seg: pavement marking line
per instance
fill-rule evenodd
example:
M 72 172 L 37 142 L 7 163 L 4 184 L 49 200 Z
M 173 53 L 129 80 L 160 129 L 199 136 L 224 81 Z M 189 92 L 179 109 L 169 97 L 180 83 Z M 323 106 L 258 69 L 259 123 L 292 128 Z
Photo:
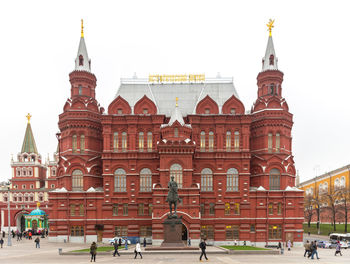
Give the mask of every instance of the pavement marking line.
M 243 263 L 239 261 L 227 256 L 223 257 L 217 257 L 215 258 L 223 263 L 231 263 L 229 264 L 234 263 Z

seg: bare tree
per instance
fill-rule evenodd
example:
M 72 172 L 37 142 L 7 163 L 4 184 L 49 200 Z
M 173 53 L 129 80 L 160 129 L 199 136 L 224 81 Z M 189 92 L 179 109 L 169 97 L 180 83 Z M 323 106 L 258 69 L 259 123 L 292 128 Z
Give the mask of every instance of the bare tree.
M 330 187 L 328 191 L 322 193 L 322 200 L 326 202 L 328 204 L 327 205 L 326 209 L 330 212 L 333 225 L 333 230 L 336 231 L 336 217 L 337 213 L 339 210 L 338 201 L 339 203 L 339 190 L 332 185 L 330 185 Z
M 344 229 L 345 233 L 347 233 L 348 215 L 349 208 L 350 202 L 350 191 L 345 188 L 347 187 L 345 187 L 339 190 L 339 199 L 341 202 L 339 209 L 343 212 L 344 216 Z
M 306 220 L 307 218 L 308 227 L 312 226 L 311 225 L 312 217 L 314 215 L 313 204 L 313 199 L 312 195 L 306 195 L 304 199 L 304 213 Z

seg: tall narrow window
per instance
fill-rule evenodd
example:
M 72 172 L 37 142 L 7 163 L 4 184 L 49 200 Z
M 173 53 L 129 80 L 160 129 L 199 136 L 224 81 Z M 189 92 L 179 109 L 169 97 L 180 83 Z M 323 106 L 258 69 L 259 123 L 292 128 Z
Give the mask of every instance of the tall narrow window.
M 268 152 L 272 152 L 272 141 L 273 137 L 272 133 L 268 133 Z
M 144 148 L 144 134 L 143 132 L 139 132 L 139 151 L 140 151 L 142 152 Z
M 214 203 L 210 203 L 209 206 L 209 214 L 211 215 L 215 215 L 215 204 Z
M 200 134 L 200 145 L 201 151 L 205 151 L 206 143 L 205 133 L 203 130 Z
M 209 143 L 208 141 L 209 147 L 209 151 L 213 151 L 214 147 L 214 134 L 211 130 L 209 133 Z
M 127 151 L 127 134 L 128 133 L 124 132 L 122 134 L 122 150 L 123 152 Z
M 271 54 L 269 58 L 269 65 L 274 65 L 274 55 Z
M 234 149 L 235 151 L 239 151 L 240 145 L 240 136 L 239 131 L 235 131 L 234 134 Z
M 140 171 L 140 191 L 143 192 L 151 192 L 152 184 L 152 173 L 150 169 L 146 168 L 145 168 Z
M 72 151 L 74 154 L 77 150 L 77 135 L 73 135 L 72 138 Z
M 176 139 L 179 135 L 179 133 L 177 132 L 179 132 L 178 129 L 179 128 L 174 128 L 174 137 L 176 137 Z
M 128 214 L 128 204 L 123 204 L 123 216 L 127 216 Z
M 237 169 L 233 168 L 229 168 L 227 172 L 227 185 L 226 187 L 227 191 L 238 191 L 239 184 L 238 177 L 238 173 Z
M 79 58 L 79 66 L 83 66 L 84 62 L 84 59 L 82 55 L 80 55 Z
M 143 203 L 139 203 L 138 206 L 138 214 L 139 216 L 143 216 L 144 214 L 144 204 Z
M 75 191 L 82 191 L 83 189 L 83 172 L 80 170 L 74 170 L 72 174 L 72 190 Z
M 272 82 L 269 86 L 270 90 L 270 94 L 273 95 L 274 95 L 275 91 L 275 87 L 273 83 Z
M 276 133 L 276 152 L 280 152 L 280 134 L 278 133 Z
M 225 215 L 230 215 L 230 204 L 229 203 L 225 203 Z
M 114 132 L 113 139 L 113 148 L 114 152 L 118 152 L 119 146 L 119 139 L 118 132 Z
M 126 192 L 126 171 L 120 168 L 114 172 L 114 191 L 117 192 Z
M 205 214 L 205 204 L 200 204 L 200 212 L 201 216 L 204 216 Z
M 201 226 L 201 237 L 208 238 L 206 239 L 213 240 L 214 238 L 214 227 L 211 225 L 207 225 L 205 226 Z
M 235 215 L 239 215 L 240 213 L 240 204 L 239 203 L 235 203 L 234 206 L 234 213 Z
M 82 216 L 84 215 L 84 206 L 85 205 L 81 204 L 79 206 L 79 215 Z
M 85 137 L 86 136 L 82 135 L 80 137 L 80 152 L 83 153 L 85 152 Z
M 271 169 L 269 177 L 269 182 L 270 188 L 268 189 L 273 190 L 280 190 L 280 171 L 277 169 Z
M 76 205 L 72 204 L 70 206 L 70 214 L 71 216 L 75 216 L 75 206 Z
M 151 216 L 152 216 L 153 210 L 153 206 L 154 205 L 150 204 L 148 206 L 148 215 Z
M 268 207 L 268 211 L 269 215 L 273 215 L 273 203 L 269 203 Z
M 226 151 L 229 151 L 227 152 L 231 151 L 231 133 L 232 132 L 228 131 L 226 133 Z
M 82 85 L 79 85 L 78 87 L 78 91 L 79 95 L 82 95 Z
M 280 225 L 269 225 L 269 239 L 281 239 L 282 237 L 282 226 Z
M 201 191 L 213 191 L 213 177 L 212 170 L 208 168 L 206 168 L 202 170 L 201 175 Z
M 170 177 L 174 176 L 174 181 L 177 182 L 178 186 L 178 188 L 182 188 L 183 183 L 182 170 L 182 166 L 179 164 L 172 164 L 170 168 Z
M 152 132 L 148 132 L 147 135 L 147 148 L 149 152 L 151 152 L 153 147 L 153 146 L 152 142 L 153 144 Z
M 282 214 L 282 204 L 280 201 L 277 205 L 277 214 L 280 215 Z
M 112 210 L 113 216 L 118 216 L 118 204 L 113 204 Z

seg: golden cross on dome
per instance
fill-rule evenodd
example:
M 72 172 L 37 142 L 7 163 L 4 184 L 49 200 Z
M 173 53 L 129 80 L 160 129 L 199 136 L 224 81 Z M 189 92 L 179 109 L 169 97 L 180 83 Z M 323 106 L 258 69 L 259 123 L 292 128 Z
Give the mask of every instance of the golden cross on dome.
M 178 97 L 176 97 L 176 107 L 178 107 Z
M 38 201 L 37 203 L 37 208 L 41 207 L 40 206 L 40 203 Z
M 269 36 L 272 36 L 271 31 L 272 33 L 272 28 L 275 26 L 273 25 L 275 20 L 269 19 L 269 20 L 268 24 L 266 24 L 268 28 L 269 32 Z
M 83 23 L 83 19 L 81 19 L 81 38 L 84 38 L 84 29 L 83 31 L 84 28 Z
M 30 120 L 32 116 L 31 116 L 29 112 L 27 116 L 26 115 L 28 122 L 29 125 L 30 121 Z

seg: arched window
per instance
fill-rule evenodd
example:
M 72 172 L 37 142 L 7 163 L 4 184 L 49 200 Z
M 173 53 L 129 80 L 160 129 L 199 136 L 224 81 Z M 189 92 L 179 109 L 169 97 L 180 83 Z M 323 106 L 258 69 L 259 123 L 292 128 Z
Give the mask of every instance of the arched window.
M 114 191 L 117 192 L 126 192 L 126 173 L 124 169 L 118 168 L 114 173 Z
M 21 176 L 21 169 L 20 168 L 16 168 L 16 172 L 17 176 Z
M 343 189 L 346 185 L 346 181 L 344 176 L 342 176 L 340 181 L 340 185 Z
M 336 189 L 338 189 L 340 185 L 340 181 L 339 178 L 337 178 L 334 183 L 335 190 Z
M 72 138 L 72 152 L 75 153 L 77 149 L 77 135 L 73 135 Z
M 324 191 L 324 192 L 328 192 L 328 184 L 329 183 L 325 182 L 323 187 Z
M 239 151 L 240 145 L 240 138 L 239 131 L 235 131 L 234 134 L 234 149 L 235 151 Z
M 153 147 L 153 143 L 152 132 L 148 132 L 147 135 L 147 148 L 149 152 L 151 152 Z
M 140 191 L 143 192 L 151 192 L 152 186 L 152 173 L 150 169 L 146 168 L 145 168 L 140 171 Z
M 82 55 L 80 55 L 79 58 L 79 66 L 83 66 L 84 62 L 84 59 Z
M 269 182 L 270 188 L 268 189 L 273 190 L 280 190 L 280 171 L 277 169 L 271 169 L 269 177 Z
M 177 163 L 173 164 L 172 164 L 170 168 L 170 179 L 173 175 L 174 179 L 174 181 L 177 182 L 178 186 L 178 188 L 182 188 L 183 182 L 182 170 L 182 166 L 179 164 L 175 164 Z
M 30 166 L 27 171 L 28 172 L 28 176 L 32 176 L 33 175 L 32 171 L 33 172 L 32 168 Z
M 83 153 L 84 153 L 85 149 L 85 137 L 86 136 L 82 135 L 80 137 L 80 152 Z
M 226 133 L 226 151 L 231 151 L 231 133 L 232 132 L 228 131 Z
M 229 168 L 227 172 L 227 183 L 226 187 L 227 191 L 238 191 L 239 183 L 238 178 L 238 173 L 237 169 L 233 168 Z
M 280 215 L 282 214 L 282 204 L 280 201 L 277 205 L 277 214 Z
M 78 94 L 81 95 L 82 95 L 82 85 L 79 85 L 78 88 Z
M 270 91 L 269 92 L 270 95 L 274 95 L 275 91 L 275 86 L 272 82 L 269 86 Z
M 29 201 L 33 202 L 34 200 L 34 195 L 32 192 L 29 197 Z
M 118 132 L 114 132 L 113 139 L 113 148 L 114 152 L 118 152 L 119 147 L 119 143 Z
M 272 133 L 268 133 L 268 152 L 272 152 L 272 137 L 273 139 Z
M 269 58 L 269 65 L 274 65 L 274 55 L 271 54 Z
M 142 152 L 144 148 L 144 134 L 143 132 L 139 132 L 139 143 L 138 141 L 139 145 L 139 151 L 140 151 Z
M 269 203 L 268 206 L 268 211 L 269 215 L 273 215 L 273 203 Z
M 27 176 L 27 172 L 26 168 L 23 168 L 22 170 L 22 174 L 23 176 Z
M 209 143 L 208 141 L 209 147 L 209 151 L 213 151 L 214 147 L 214 134 L 211 130 L 209 133 Z
M 72 174 L 72 191 L 82 191 L 83 189 L 83 172 L 80 170 L 74 170 Z
M 24 201 L 27 202 L 29 201 L 29 194 L 27 193 L 25 193 L 24 197 Z
M 203 130 L 200 134 L 200 143 L 201 151 L 205 151 L 206 143 L 205 133 Z
M 201 172 L 201 191 L 213 191 L 213 175 L 212 170 L 208 168 L 204 168 Z
M 127 134 L 128 133 L 124 132 L 122 134 L 122 150 L 123 152 L 127 151 Z
M 280 134 L 278 133 L 276 133 L 276 152 L 280 152 Z
M 52 176 L 56 176 L 56 169 L 54 166 L 51 170 L 51 174 Z

